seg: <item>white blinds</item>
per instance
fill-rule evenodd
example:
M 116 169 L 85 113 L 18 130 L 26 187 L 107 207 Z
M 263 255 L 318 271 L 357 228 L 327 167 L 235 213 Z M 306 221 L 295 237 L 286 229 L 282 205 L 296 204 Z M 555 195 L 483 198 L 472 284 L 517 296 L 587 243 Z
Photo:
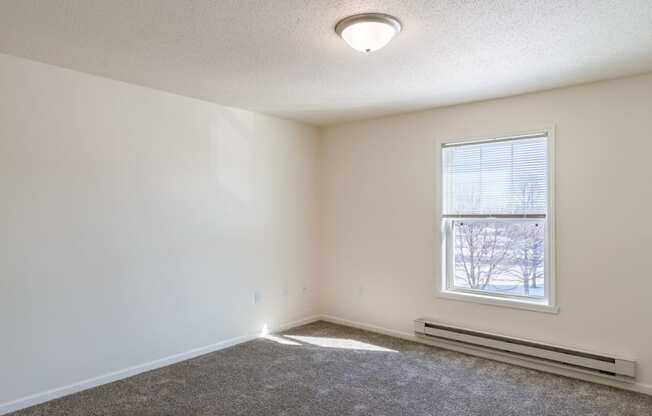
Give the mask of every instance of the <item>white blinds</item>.
M 443 177 L 443 216 L 491 216 L 520 215 L 545 216 L 547 208 L 547 137 L 544 133 L 525 137 L 500 139 L 481 142 L 444 145 L 442 149 Z

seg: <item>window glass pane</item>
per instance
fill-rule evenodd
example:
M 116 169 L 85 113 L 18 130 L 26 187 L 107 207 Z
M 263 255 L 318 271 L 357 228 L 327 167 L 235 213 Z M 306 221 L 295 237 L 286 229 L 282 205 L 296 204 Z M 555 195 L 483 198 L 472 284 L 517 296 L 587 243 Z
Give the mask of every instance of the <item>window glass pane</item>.
M 454 269 L 451 283 L 454 289 L 473 290 L 513 296 L 544 297 L 544 243 L 545 221 L 521 220 L 491 221 L 479 220 L 461 221 L 452 221 L 452 240 Z
M 443 166 L 443 189 L 444 195 L 443 214 L 451 215 L 468 214 L 545 214 L 547 206 L 547 162 L 546 137 L 469 144 L 442 148 Z

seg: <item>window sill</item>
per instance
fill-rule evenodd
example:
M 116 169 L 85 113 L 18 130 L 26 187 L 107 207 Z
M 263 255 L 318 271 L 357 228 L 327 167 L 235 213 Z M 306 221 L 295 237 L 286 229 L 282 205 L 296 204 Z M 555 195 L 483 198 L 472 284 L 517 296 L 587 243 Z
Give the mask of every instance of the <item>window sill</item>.
M 438 297 L 446 299 L 470 302 L 503 307 L 555 314 L 559 313 L 559 305 L 551 305 L 542 300 L 542 302 L 523 300 L 510 298 L 504 298 L 494 297 L 487 295 L 469 293 L 446 290 L 442 290 L 437 293 Z

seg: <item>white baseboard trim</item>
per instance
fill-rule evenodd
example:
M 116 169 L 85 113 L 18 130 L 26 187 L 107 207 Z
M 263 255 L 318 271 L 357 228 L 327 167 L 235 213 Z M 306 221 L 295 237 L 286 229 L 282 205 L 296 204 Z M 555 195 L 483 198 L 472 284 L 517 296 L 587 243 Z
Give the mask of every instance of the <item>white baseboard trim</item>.
M 0 415 L 2 415 L 66 396 L 95 387 L 130 377 L 141 373 L 170 365 L 223 349 L 258 338 L 261 335 L 252 333 L 222 341 L 138 365 L 105 374 L 68 385 L 52 389 L 0 404 Z M 314 315 L 299 320 L 283 324 L 270 328 L 270 332 L 276 332 L 318 321 L 322 317 Z
M 471 355 L 477 356 L 511 364 L 578 379 L 645 394 L 652 395 L 652 385 L 640 383 L 625 383 L 564 369 L 532 362 L 514 357 L 496 354 L 482 350 L 461 346 L 443 341 L 427 340 L 418 337 L 412 333 L 393 330 L 374 325 L 364 323 L 341 318 L 330 315 L 321 315 L 321 320 L 385 335 L 403 339 L 414 342 L 425 344 L 456 351 Z

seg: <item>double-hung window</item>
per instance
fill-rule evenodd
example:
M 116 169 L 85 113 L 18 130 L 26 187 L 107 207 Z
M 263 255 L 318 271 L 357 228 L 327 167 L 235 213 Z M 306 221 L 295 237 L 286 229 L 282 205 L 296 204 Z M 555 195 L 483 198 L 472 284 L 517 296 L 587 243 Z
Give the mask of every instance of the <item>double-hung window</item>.
M 445 297 L 545 311 L 555 311 L 554 287 L 553 238 L 554 224 L 552 220 L 553 138 L 550 129 L 529 134 L 471 141 L 450 142 L 441 145 L 442 181 L 441 227 L 442 233 L 442 274 L 440 294 Z

